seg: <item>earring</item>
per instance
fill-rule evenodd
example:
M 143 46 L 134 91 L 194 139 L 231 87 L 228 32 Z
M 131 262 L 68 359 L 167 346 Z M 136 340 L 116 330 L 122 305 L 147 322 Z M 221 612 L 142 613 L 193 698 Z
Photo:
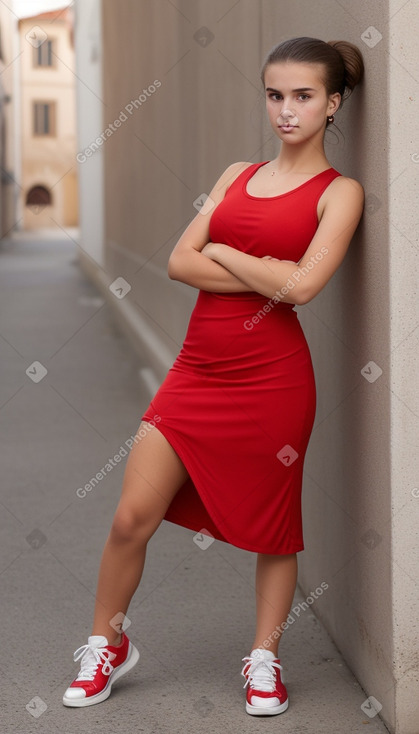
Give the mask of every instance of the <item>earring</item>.
M 333 123 L 334 121 L 334 116 L 332 113 L 332 115 L 327 118 L 327 119 L 329 123 Z

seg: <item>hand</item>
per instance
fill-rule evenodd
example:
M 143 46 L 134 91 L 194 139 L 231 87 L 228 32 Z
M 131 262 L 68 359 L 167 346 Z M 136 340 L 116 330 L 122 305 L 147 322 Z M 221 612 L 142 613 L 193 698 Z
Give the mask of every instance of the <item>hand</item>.
M 260 259 L 266 259 L 273 260 L 281 262 L 287 262 L 293 264 L 298 264 L 294 262 L 296 261 L 286 260 L 284 260 L 273 257 L 269 255 L 265 255 L 267 256 L 264 256 Z

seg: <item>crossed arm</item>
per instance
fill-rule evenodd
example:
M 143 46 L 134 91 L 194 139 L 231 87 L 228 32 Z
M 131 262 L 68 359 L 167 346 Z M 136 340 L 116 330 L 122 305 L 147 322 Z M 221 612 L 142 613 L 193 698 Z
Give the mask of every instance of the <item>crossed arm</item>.
M 364 189 L 356 180 L 340 176 L 330 184 L 323 214 L 315 234 L 308 248 L 298 263 L 274 258 L 268 255 L 260 258 L 248 254 L 222 243 L 191 244 L 178 247 L 182 239 L 193 233 L 195 219 L 188 227 L 169 259 L 169 277 L 201 289 L 216 292 L 255 291 L 271 299 L 275 296 L 285 302 L 305 304 L 315 297 L 331 278 L 343 260 L 363 212 L 364 200 Z M 202 221 L 198 226 L 204 226 Z

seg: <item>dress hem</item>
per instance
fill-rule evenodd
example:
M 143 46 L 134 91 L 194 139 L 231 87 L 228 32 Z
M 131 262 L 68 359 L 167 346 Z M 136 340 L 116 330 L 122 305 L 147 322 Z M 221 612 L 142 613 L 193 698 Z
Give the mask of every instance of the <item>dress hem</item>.
M 200 485 L 193 476 L 194 472 L 190 472 L 188 467 L 189 461 L 175 435 L 170 428 L 163 424 L 160 420 L 158 426 L 153 423 L 153 425 L 164 436 L 178 456 L 188 472 L 190 480 L 200 499 L 205 510 L 221 537 L 214 536 L 216 539 L 246 551 L 271 555 L 291 555 L 304 550 L 304 543 L 299 547 L 293 550 L 271 551 L 260 548 L 251 547 L 240 542 L 229 539 L 226 533 L 221 529 L 223 524 L 216 518 L 216 514 L 213 509 L 208 507 L 209 503 L 205 491 L 197 485 Z M 202 532 L 205 526 L 196 527 L 200 523 L 194 523 L 193 521 L 179 520 L 163 517 L 164 520 L 196 532 Z M 150 423 L 151 419 L 146 417 L 147 413 L 142 416 L 142 421 Z M 177 490 L 181 491 L 182 487 L 189 481 L 189 479 Z M 170 511 L 170 504 L 166 514 Z M 176 500 L 176 494 L 172 501 Z

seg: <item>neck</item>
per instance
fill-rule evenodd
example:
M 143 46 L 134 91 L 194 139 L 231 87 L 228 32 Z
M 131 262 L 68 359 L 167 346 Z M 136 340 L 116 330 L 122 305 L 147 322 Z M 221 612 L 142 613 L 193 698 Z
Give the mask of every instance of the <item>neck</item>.
M 315 141 L 311 140 L 299 145 L 292 145 L 282 142 L 278 156 L 272 160 L 279 173 L 309 173 L 328 166 L 329 164 L 324 151 L 323 145 L 315 144 Z

